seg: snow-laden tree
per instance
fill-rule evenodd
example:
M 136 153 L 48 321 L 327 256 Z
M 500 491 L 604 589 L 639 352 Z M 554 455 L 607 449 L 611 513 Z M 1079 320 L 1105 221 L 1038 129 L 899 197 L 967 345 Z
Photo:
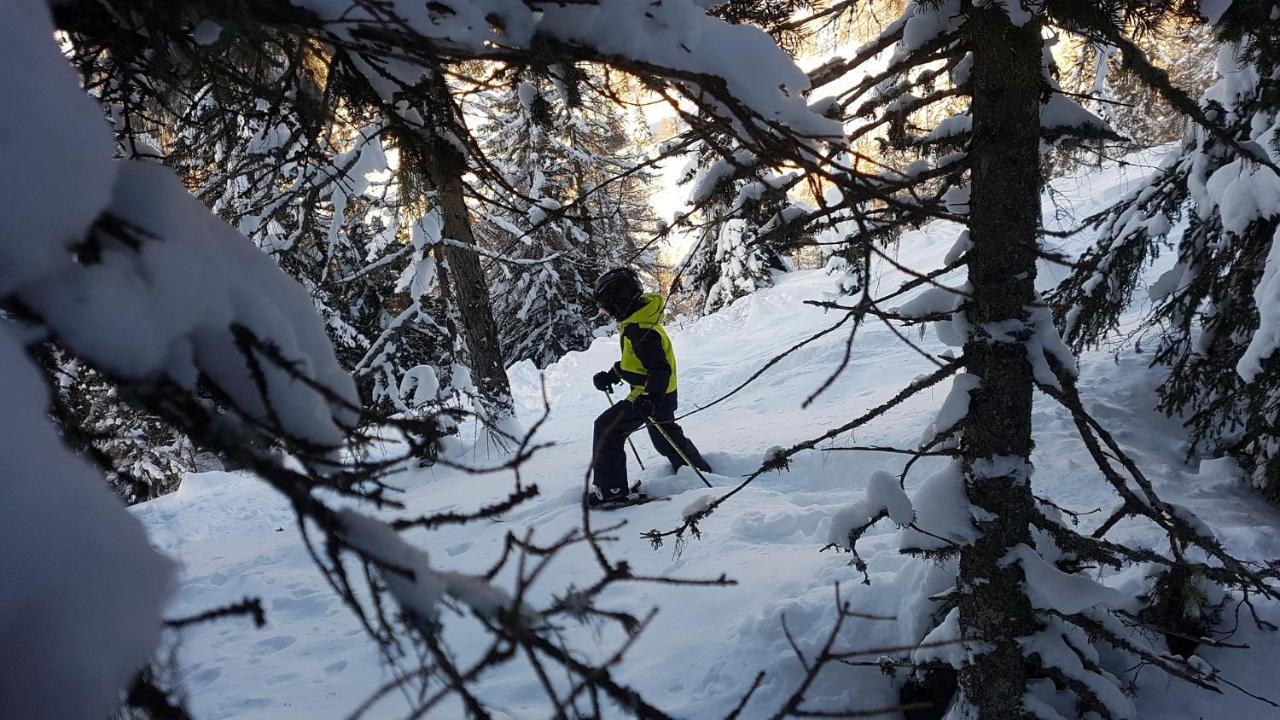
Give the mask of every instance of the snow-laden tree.
M 1149 618 L 1159 605 L 1163 622 L 1175 624 L 1194 609 L 1206 582 L 1233 593 L 1240 608 L 1255 595 L 1280 598 L 1280 568 L 1240 563 L 1191 513 L 1162 501 L 1142 468 L 1088 410 L 1076 387 L 1076 364 L 1035 284 L 1039 261 L 1056 257 L 1041 244 L 1044 153 L 1059 144 L 1116 140 L 1114 131 L 1062 91 L 1046 41 L 1065 33 L 1117 48 L 1124 65 L 1197 123 L 1217 129 L 1216 118 L 1184 100 L 1132 39 L 1141 23 L 1196 12 L 1198 5 L 1178 2 L 1035 2 L 1019 0 L 918 0 L 858 52 L 823 63 L 810 72 L 823 113 L 846 121 L 845 146 L 821 149 L 799 142 L 792 161 L 828 186 L 820 208 L 791 222 L 809 226 L 837 223 L 840 262 L 855 275 L 844 287 L 858 289 L 852 299 L 814 302 L 839 313 L 828 334 L 849 323 L 850 343 L 862 322 L 884 321 L 908 343 L 907 327 L 930 323 L 951 351 L 937 356 L 917 347 L 929 370 L 894 397 L 818 437 L 772 454 L 743 484 L 783 466 L 789 457 L 860 429 L 908 398 L 949 380 L 937 417 L 914 448 L 846 447 L 910 455 L 899 477 L 870 477 L 866 497 L 832 516 L 830 542 L 854 553 L 853 565 L 867 573 L 856 546 L 866 529 L 886 519 L 902 526 L 901 549 L 933 566 L 923 594 L 909 601 L 913 613 L 928 619 L 913 640 L 918 646 L 891 664 L 909 669 L 902 699 L 917 700 L 918 676 L 926 687 L 956 687 L 955 693 L 926 698 L 950 718 L 1080 717 L 1131 718 L 1136 714 L 1122 675 L 1138 663 L 1209 689 L 1220 682 L 1210 671 L 1134 639 L 1132 617 Z M 1035 477 L 1031 463 L 1033 397 L 1038 392 L 1070 413 L 1082 441 L 1117 496 L 1116 504 L 1097 524 L 1078 526 L 1079 515 L 1048 502 L 1037 489 L 1056 479 Z M 931 218 L 956 222 L 957 241 L 941 267 L 908 267 L 884 248 L 884 241 Z M 1084 572 L 1088 566 L 1141 567 L 1160 580 L 1142 608 Z M 1162 547 L 1135 547 L 1106 537 L 1120 521 L 1145 524 L 1168 539 Z M 654 543 L 704 529 L 716 507 L 737 495 L 729 492 L 673 529 L 648 533 Z M 918 460 L 933 455 L 949 459 L 908 498 L 902 487 Z M 901 288 L 881 289 L 870 282 L 877 263 L 887 263 L 915 276 Z M 725 147 L 711 173 L 741 174 L 754 164 Z M 858 148 L 868 138 L 878 138 L 885 152 L 872 157 Z M 1212 620 L 1212 610 L 1198 607 L 1200 627 Z
M 1169 154 L 1151 180 L 1115 206 L 1087 220 L 1084 227 L 1098 232 L 1098 240 L 1055 295 L 1064 336 L 1076 348 L 1097 345 L 1117 333 L 1119 313 L 1141 289 L 1147 291 L 1154 308 L 1139 336 L 1144 344 L 1155 344 L 1155 360 L 1170 370 L 1159 392 L 1161 410 L 1185 419 L 1191 434 L 1191 453 L 1229 453 L 1239 458 L 1252 483 L 1274 501 L 1280 498 L 1280 361 L 1275 352 L 1280 343 L 1277 271 L 1280 261 L 1275 237 L 1280 217 L 1280 182 L 1276 134 L 1280 106 L 1277 102 L 1277 24 L 1267 8 L 1238 2 L 1219 19 L 1218 32 L 1225 38 L 1216 60 L 1217 82 L 1200 98 L 1199 107 L 1215 126 L 1190 125 L 1176 151 Z M 1171 245 L 1178 261 L 1149 288 L 1142 288 L 1142 272 Z
M 774 273 L 793 270 L 792 253 L 813 240 L 811 229 L 795 220 L 808 215 L 808 209 L 791 201 L 788 191 L 795 188 L 798 173 L 780 170 L 734 139 L 734 133 L 711 133 L 696 131 L 683 135 L 688 161 L 677 182 L 687 189 L 686 207 L 676 218 L 673 230 L 689 236 L 690 245 L 674 270 L 671 294 L 699 314 L 710 314 L 747 295 L 772 284 Z M 733 22 L 748 22 L 767 30 L 786 51 L 796 54 L 821 32 L 796 19 L 808 10 L 823 19 L 813 24 L 823 24 L 854 10 L 853 3 L 837 3 L 819 10 L 808 0 L 749 0 L 713 5 L 710 12 Z M 779 159 L 771 152 L 766 159 Z
M 450 303 L 435 281 L 439 232 L 423 234 L 423 228 L 439 226 L 402 180 L 394 136 L 374 106 L 356 104 L 340 95 L 341 71 L 333 57 L 306 45 L 290 54 L 288 37 L 264 27 L 245 33 L 223 33 L 206 27 L 196 46 L 206 53 L 180 78 L 168 78 L 162 85 L 116 58 L 126 49 L 114 46 L 109 54 L 89 41 L 76 43 L 74 56 L 112 116 L 124 155 L 158 156 L 181 173 L 194 194 L 259 245 L 308 290 L 327 327 L 342 365 L 354 373 L 364 404 L 383 411 L 406 409 L 398 388 L 410 371 L 425 363 L 447 371 L 455 360 L 452 334 L 446 331 Z M 265 103 L 260 96 L 265 86 L 288 88 L 289 102 Z
M 679 181 L 690 188 L 688 203 L 691 209 L 679 220 L 689 225 L 692 243 L 675 271 L 674 291 L 701 314 L 713 313 L 735 300 L 772 284 L 774 273 L 791 269 L 783 254 L 798 247 L 805 239 L 791 220 L 806 213 L 788 199 L 787 189 L 792 183 L 794 175 L 777 173 L 759 166 L 758 157 L 738 147 L 732 150 L 727 163 L 712 143 L 698 141 L 692 151 L 693 158 Z
M 618 108 L 599 90 L 606 77 L 601 69 L 559 66 L 546 73 L 522 72 L 510 77 L 501 92 L 485 94 L 480 105 L 486 123 L 481 146 L 494 171 L 479 209 L 483 241 L 504 260 L 492 262 L 489 269 L 496 318 L 507 364 L 528 358 L 542 368 L 570 351 L 588 348 L 598 323 L 591 289 L 601 272 L 615 265 L 646 265 L 642 239 L 652 234 L 655 222 L 648 198 L 651 173 Z
M 460 56 L 527 61 L 531 56 L 606 61 L 641 74 L 666 92 L 680 92 L 747 138 L 838 133 L 801 100 L 807 79 L 762 33 L 714 20 L 689 0 L 648 3 L 399 2 L 153 3 L 119 0 L 56 3 L 16 0 L 0 4 L 0 150 L 6 172 L 0 174 L 0 297 L 7 321 L 0 328 L 0 388 L 6 432 L 0 434 L 0 515 L 5 529 L 0 571 L 17 581 L 1 586 L 0 702 L 8 714 L 28 718 L 104 717 L 123 695 L 156 716 L 181 717 L 183 713 L 142 668 L 157 645 L 175 575 L 89 463 L 66 449 L 48 415 L 48 386 L 28 355 L 30 347 L 46 341 L 104 375 L 132 402 L 274 487 L 296 512 L 299 534 L 326 579 L 378 644 L 396 681 L 371 696 L 404 688 L 422 715 L 449 701 L 480 718 L 488 714 L 480 679 L 517 656 L 545 668 L 548 713 L 576 717 L 612 712 L 662 718 L 661 710 L 614 675 L 611 662 L 566 648 L 557 628 L 572 619 L 617 622 L 630 634 L 644 628 L 644 619 L 594 606 L 616 583 L 637 581 L 628 564 L 610 560 L 590 526 L 545 545 L 507 534 L 502 557 L 492 567 L 443 570 L 402 532 L 490 518 L 538 494 L 522 481 L 491 505 L 406 517 L 385 478 L 418 449 L 438 441 L 444 424 L 427 417 L 395 423 L 408 447 L 405 457 L 365 460 L 356 430 L 366 414 L 351 375 L 340 363 L 312 295 L 248 239 L 189 193 L 196 183 L 149 159 L 119 158 L 104 108 L 128 142 L 140 127 L 163 150 L 165 123 L 146 122 L 149 105 L 192 90 L 186 81 L 238 52 L 255 53 L 253 44 L 219 47 L 222 36 L 250 38 L 316 75 L 335 112 L 381 111 L 376 133 L 429 177 L 417 242 L 405 243 L 415 265 L 408 282 L 430 275 L 430 257 L 441 255 L 463 321 L 484 309 L 465 299 L 484 285 L 458 267 L 447 248 L 474 254 L 458 202 L 466 141 L 457 111 L 441 93 L 443 64 Z M 560 550 L 590 544 L 600 573 L 560 592 L 527 591 Z M 271 71 L 249 64 L 266 85 L 248 93 L 270 115 L 314 100 L 306 84 L 275 83 Z M 442 626 L 463 623 L 491 649 L 477 659 L 451 652 Z M 244 614 L 261 623 L 263 608 L 249 601 L 170 621 L 169 627 Z M 314 217 L 354 217 L 358 202 L 336 210 L 334 194 L 316 193 Z M 237 156 L 204 157 L 210 172 L 238 162 Z M 274 177 L 270 167 L 261 181 L 291 187 L 304 176 Z M 508 466 L 517 468 L 531 448 L 526 438 Z M 112 97 L 103 86 L 122 78 L 125 91 Z M 409 372 L 418 387 L 431 387 L 429 375 Z M 63 47 L 75 53 L 79 78 L 68 65 Z M 211 94 L 239 87 L 209 83 Z
M 182 75 L 159 81 L 135 70 L 136 59 L 154 50 L 145 34 L 127 35 L 104 48 L 84 39 L 73 45 L 92 92 L 106 102 L 127 155 L 142 141 L 144 154 L 158 154 L 180 171 L 199 197 L 279 259 L 281 265 L 309 289 L 340 350 L 344 363 L 356 372 L 363 395 L 395 407 L 395 388 L 406 372 L 424 362 L 447 368 L 454 359 L 469 365 L 488 407 L 500 416 L 509 410 L 510 400 L 485 286 L 465 210 L 462 179 L 467 161 L 455 143 L 465 137 L 447 81 L 401 85 L 349 53 L 328 50 L 276 25 L 255 25 L 229 32 L 212 20 L 197 29 L 184 51 L 192 61 Z M 466 341 L 460 357 L 439 334 L 447 319 L 421 313 L 427 290 L 440 295 L 434 272 L 444 263 L 461 282 L 447 283 L 450 320 Z M 439 247 L 427 247 L 413 233 L 433 209 L 442 226 Z M 419 352 L 443 344 L 447 351 Z
M 21 0 L 0 5 L 0 93 L 8 99 L 0 123 L 0 155 L 7 167 L 0 180 L 6 211 L 0 214 L 0 290 L 8 320 L 0 330 L 5 428 L 0 444 L 0 464 L 7 472 L 0 499 L 6 532 L 0 562 L 5 577 L 24 579 L 0 588 L 4 642 L 0 694 L 7 712 L 24 718 L 106 716 L 160 638 L 162 610 L 174 580 L 173 564 L 152 550 L 139 525 L 112 496 L 96 469 L 61 443 L 48 417 L 49 391 L 23 346 L 48 337 L 199 443 L 234 447 L 240 458 L 280 466 L 275 454 L 254 451 L 256 439 L 271 436 L 312 463 L 340 447 L 353 419 L 354 386 L 339 366 L 308 297 L 249 242 L 204 209 L 168 170 L 148 162 L 113 160 L 113 139 L 95 103 L 84 93 L 56 43 L 49 9 L 41 2 Z M 219 398 L 226 415 L 194 394 L 198 384 Z M 298 483 L 291 492 L 300 502 L 307 493 Z M 289 359 L 288 365 L 266 361 L 276 354 Z
M 51 410 L 65 443 L 77 452 L 93 458 L 98 466 L 106 471 L 106 480 L 114 492 L 128 504 L 143 502 L 176 490 L 183 475 L 196 469 L 196 452 L 189 439 L 159 418 L 135 408 L 119 397 L 119 389 L 102 375 L 76 360 L 68 360 L 63 353 L 53 348 L 45 348 L 38 355 L 39 365 L 46 374 L 51 390 Z
M 642 118 L 628 117 L 619 103 L 619 96 L 636 93 L 635 83 L 599 64 L 556 66 L 549 101 L 559 108 L 563 122 L 556 127 L 564 167 L 570 174 L 566 184 L 571 190 L 571 202 L 563 211 L 574 218 L 590 242 L 590 258 L 602 270 L 626 265 L 643 274 L 655 272 L 658 264 L 653 246 L 658 224 L 651 198 L 656 176 L 648 153 L 653 140 Z

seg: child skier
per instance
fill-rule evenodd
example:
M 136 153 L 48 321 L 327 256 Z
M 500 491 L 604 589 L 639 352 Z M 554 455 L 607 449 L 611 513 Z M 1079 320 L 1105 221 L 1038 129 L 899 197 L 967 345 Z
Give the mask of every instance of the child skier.
M 676 363 L 670 340 L 662 326 L 665 302 L 661 294 L 643 294 L 638 276 L 629 268 L 615 268 L 603 274 L 596 283 L 593 297 L 598 307 L 619 321 L 621 359 L 609 369 L 595 374 L 593 381 L 597 389 L 607 392 L 616 384 L 626 381 L 632 388 L 624 400 L 614 404 L 595 420 L 593 446 L 593 488 L 586 499 L 591 507 L 636 498 L 628 493 L 625 447 L 626 437 L 642 426 L 647 426 L 651 443 L 670 463 L 674 472 L 685 463 L 680 453 L 701 470 L 709 472 L 710 468 L 697 449 L 674 421 L 677 404 L 677 384 Z M 659 424 L 679 450 L 669 444 L 655 424 Z

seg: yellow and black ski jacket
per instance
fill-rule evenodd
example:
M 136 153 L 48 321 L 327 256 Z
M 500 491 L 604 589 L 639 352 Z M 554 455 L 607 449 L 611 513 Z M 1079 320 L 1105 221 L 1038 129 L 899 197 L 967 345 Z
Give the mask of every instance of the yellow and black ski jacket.
M 676 363 L 670 339 L 661 324 L 665 308 L 665 298 L 660 294 L 647 294 L 642 296 L 643 306 L 624 319 L 619 324 L 621 351 L 621 360 L 613 365 L 613 373 L 633 387 L 626 399 L 631 400 L 646 392 L 656 399 L 677 390 Z

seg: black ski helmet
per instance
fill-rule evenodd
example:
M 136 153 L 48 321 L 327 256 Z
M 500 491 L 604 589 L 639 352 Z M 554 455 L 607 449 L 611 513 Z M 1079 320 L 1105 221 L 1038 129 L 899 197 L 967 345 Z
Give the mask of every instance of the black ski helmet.
M 610 270 L 601 275 L 596 282 L 593 294 L 593 298 L 597 305 L 616 317 L 626 311 L 641 295 L 643 291 L 638 275 L 631 269 L 624 267 L 618 267 Z

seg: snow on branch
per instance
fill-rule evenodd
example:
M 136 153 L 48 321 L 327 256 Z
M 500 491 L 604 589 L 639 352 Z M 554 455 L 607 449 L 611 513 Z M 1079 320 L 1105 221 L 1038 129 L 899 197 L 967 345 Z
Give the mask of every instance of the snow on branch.
M 830 543 L 854 549 L 858 537 L 867 529 L 885 517 L 900 526 L 910 525 L 916 518 L 912 503 L 894 476 L 884 471 L 876 471 L 868 478 L 865 495 L 858 503 L 838 511 L 831 517 L 828 538 Z
M 8 326 L 0 327 L 0 393 L 4 398 L 4 432 L 0 434 L 0 465 L 6 472 L 0 487 L 0 520 L 4 528 L 4 541 L 0 545 L 0 571 L 7 580 L 0 587 L 0 664 L 5 668 L 0 684 L 6 714 L 30 718 L 107 717 L 118 702 L 118 693 L 149 660 L 160 639 L 161 613 L 174 584 L 174 565 L 151 548 L 141 525 L 114 497 L 98 471 L 68 449 L 48 419 L 48 395 L 44 381 Z M 4 27 L 7 12 L 0 7 L 0 27 Z
M 160 375 L 189 390 L 205 377 L 249 416 L 276 424 L 282 432 L 316 446 L 337 447 L 354 421 L 355 388 L 348 374 L 338 365 L 328 338 L 307 294 L 265 255 L 189 196 L 168 169 L 134 160 L 120 164 L 106 218 L 86 233 L 94 261 L 82 264 L 68 262 L 40 283 L 16 291 L 21 302 L 47 325 L 59 341 L 114 377 L 139 380 Z M 331 390 L 346 403 L 332 403 L 272 364 L 256 367 L 241 349 L 235 328 L 271 341 L 302 375 Z
M 1259 314 L 1259 326 L 1236 365 L 1237 373 L 1247 382 L 1252 382 L 1261 373 L 1264 362 L 1273 355 L 1280 346 L 1280 229 L 1276 230 L 1271 243 L 1262 278 L 1255 289 L 1253 297 Z
M 442 50 L 477 55 L 501 55 L 503 50 L 526 50 L 539 41 L 557 42 L 591 51 L 597 58 L 638 63 L 700 85 L 693 94 L 719 92 L 701 77 L 721 84 L 726 95 L 758 115 L 761 127 L 775 123 L 810 137 L 840 137 L 840 125 L 810 110 L 803 96 L 810 81 L 764 32 L 746 25 L 734 25 L 710 16 L 691 0 L 665 0 L 658 4 L 628 0 L 602 0 L 587 3 L 521 2 L 517 0 L 447 0 L 435 8 L 401 0 L 385 4 L 358 0 L 294 0 L 298 7 L 314 13 L 321 24 L 331 29 L 337 41 L 349 47 L 361 47 L 369 38 L 417 38 L 410 42 L 394 42 L 407 59 L 419 54 L 418 40 Z M 389 100 L 397 82 L 412 85 L 433 68 L 433 64 L 391 59 L 366 73 Z
M 387 587 L 403 608 L 412 611 L 418 620 L 435 623 L 438 619 L 441 604 L 447 596 L 462 603 L 481 616 L 490 618 L 513 602 L 506 593 L 488 583 L 486 579 L 453 572 L 438 571 L 431 567 L 427 553 L 405 542 L 396 531 L 386 524 L 349 509 L 338 512 L 345 541 L 383 570 L 382 575 Z M 525 621 L 535 622 L 532 617 Z
M 1054 610 L 1071 615 L 1095 607 L 1120 607 L 1125 601 L 1123 594 L 1113 588 L 1109 588 L 1079 574 L 1062 572 L 1051 564 L 1035 550 L 1026 545 L 1019 545 L 1011 550 L 1007 562 L 1021 563 L 1026 580 L 1028 595 L 1034 606 L 1041 609 Z
M 350 415 L 279 369 L 250 367 L 238 346 L 234 326 L 241 324 L 273 337 L 307 377 L 349 398 L 350 381 L 338 367 L 327 339 L 305 293 L 246 240 L 211 216 L 162 167 L 112 160 L 113 144 L 98 108 L 84 93 L 56 44 L 48 8 L 36 0 L 18 0 L 0 5 L 0 93 L 9 99 L 0 115 L 0 154 L 8 165 L 0 180 L 7 208 L 0 216 L 0 295 L 11 316 L 23 319 L 28 343 L 45 331 L 113 377 L 139 381 L 160 379 L 191 389 L 202 374 L 245 412 L 260 419 L 273 412 L 280 430 L 312 444 L 336 449 Z M 7 431 L 0 464 L 10 471 L 3 506 L 9 538 L 0 554 L 7 576 L 29 579 L 2 592 L 6 608 L 40 607 L 40 613 L 12 615 L 5 651 L 19 654 L 3 665 L 23 672 L 8 673 L 1 691 L 9 710 L 28 717 L 105 716 L 117 701 L 117 693 L 148 659 L 159 637 L 161 607 L 169 592 L 171 567 L 149 547 L 140 527 L 109 494 L 101 478 L 64 448 L 48 418 L 44 383 L 22 352 L 12 322 L 0 331 Z M 95 637 L 93 653 L 83 653 L 84 638 Z M 45 518 L 60 517 L 56 534 Z

